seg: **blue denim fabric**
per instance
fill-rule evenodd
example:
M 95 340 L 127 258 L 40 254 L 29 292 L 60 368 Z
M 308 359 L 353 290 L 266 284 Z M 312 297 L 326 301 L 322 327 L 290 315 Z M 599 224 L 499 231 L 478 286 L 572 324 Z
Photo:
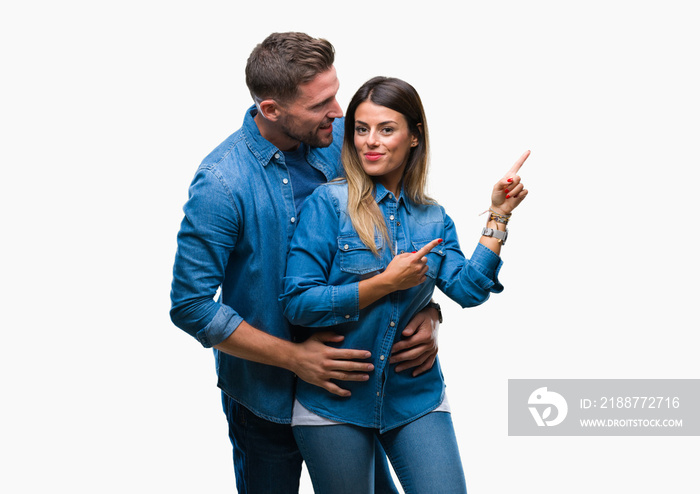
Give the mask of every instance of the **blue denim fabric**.
M 293 433 L 293 428 L 286 424 L 280 424 L 259 418 L 249 410 L 222 392 L 222 403 L 229 427 L 229 435 L 234 451 L 233 460 L 236 477 L 237 490 L 239 494 L 298 494 L 302 462 L 302 457 Z M 385 453 L 379 440 L 375 439 L 374 453 L 371 462 L 373 466 L 373 491 L 380 494 L 399 494 L 394 484 Z
M 484 302 L 491 294 L 504 290 L 496 278 L 502 264 L 500 257 L 479 243 L 471 258 L 467 260 L 460 249 L 454 224 L 440 205 L 418 205 L 393 195 L 378 183 L 375 198 L 385 218 L 391 240 L 391 246 L 378 236 L 379 256 L 375 256 L 360 240 L 347 214 L 347 184 L 343 181 L 319 186 L 304 204 L 291 247 L 281 300 L 287 317 L 294 324 L 317 328 L 333 325 L 333 331 L 346 335 L 342 347 L 370 350 L 375 369 L 367 382 L 344 382 L 344 387 L 353 393 L 350 398 L 340 397 L 303 382 L 298 383 L 297 398 L 307 408 L 324 417 L 340 422 L 386 431 L 412 421 L 436 408 L 442 401 L 444 389 L 443 376 L 438 362 L 428 371 L 416 377 L 409 371 L 398 373 L 388 364 L 392 345 L 401 339 L 400 329 L 428 303 L 436 286 L 463 307 L 474 306 Z M 410 289 L 392 293 L 360 311 L 358 281 L 381 272 L 394 256 L 393 252 L 416 251 L 437 237 L 444 241 L 427 254 L 427 281 Z
M 302 458 L 291 429 L 287 424 L 278 424 L 260 418 L 222 392 L 222 402 L 229 426 L 229 434 L 234 450 L 234 462 L 237 490 L 239 494 L 298 494 L 302 464 Z
M 278 337 L 291 340 L 293 333 L 278 301 L 286 265 L 288 247 L 297 223 L 293 191 L 283 153 L 260 135 L 254 120 L 255 106 L 246 112 L 242 128 L 230 136 L 203 160 L 192 181 L 178 238 L 171 295 L 171 318 L 176 325 L 194 337 L 205 347 L 217 345 L 231 335 L 243 320 L 255 327 Z M 262 418 L 279 423 L 290 423 L 293 404 L 294 375 L 286 370 L 239 359 L 215 350 L 219 388 Z M 334 142 L 329 148 L 310 148 L 307 161 L 331 180 L 341 173 L 339 162 L 343 123 L 340 118 L 334 122 Z M 219 286 L 222 290 L 218 301 L 213 300 Z
M 378 437 L 392 463 L 406 494 L 440 493 L 445 494 L 466 494 L 466 483 L 450 413 L 438 412 L 428 414 L 403 426 L 391 430 L 384 434 L 377 434 L 376 429 L 368 429 L 352 425 L 302 426 L 293 427 L 294 435 L 307 465 L 316 494 L 385 494 L 378 488 L 374 490 L 372 482 L 374 467 L 375 438 Z

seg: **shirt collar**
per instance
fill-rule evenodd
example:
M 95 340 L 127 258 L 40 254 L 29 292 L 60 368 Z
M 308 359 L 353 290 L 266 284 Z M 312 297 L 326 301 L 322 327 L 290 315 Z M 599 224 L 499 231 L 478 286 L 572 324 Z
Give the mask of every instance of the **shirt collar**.
M 257 108 L 253 104 L 247 111 L 244 118 L 244 122 L 242 128 L 244 138 L 250 150 L 263 166 L 267 166 L 270 162 L 275 154 L 281 151 L 261 135 L 254 118 L 257 113 Z
M 386 199 L 390 199 L 394 198 L 394 194 L 379 183 L 375 183 L 375 201 L 379 204 Z M 401 194 L 398 200 L 399 204 L 403 204 L 408 213 L 411 214 L 411 201 L 405 199 L 405 192 L 402 184 Z

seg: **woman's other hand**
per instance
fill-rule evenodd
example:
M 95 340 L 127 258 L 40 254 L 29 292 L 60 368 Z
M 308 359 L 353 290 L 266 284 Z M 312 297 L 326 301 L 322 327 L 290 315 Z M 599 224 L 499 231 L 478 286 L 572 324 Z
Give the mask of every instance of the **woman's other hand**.
M 443 239 L 435 239 L 416 252 L 396 255 L 384 271 L 372 277 L 359 282 L 359 308 L 362 309 L 384 296 L 395 291 L 407 289 L 422 283 L 426 280 L 426 274 L 428 270 L 426 254 L 440 243 Z
M 382 274 L 386 281 L 393 289 L 392 291 L 408 289 L 424 282 L 426 278 L 426 274 L 428 270 L 426 255 L 436 246 L 443 241 L 441 239 L 435 239 L 424 246 L 417 252 L 400 254 L 396 255 Z
M 529 150 L 524 153 L 521 156 L 499 182 L 493 187 L 491 209 L 498 213 L 506 215 L 511 213 L 525 198 L 528 193 L 521 182 L 521 178 L 517 173 L 530 154 Z

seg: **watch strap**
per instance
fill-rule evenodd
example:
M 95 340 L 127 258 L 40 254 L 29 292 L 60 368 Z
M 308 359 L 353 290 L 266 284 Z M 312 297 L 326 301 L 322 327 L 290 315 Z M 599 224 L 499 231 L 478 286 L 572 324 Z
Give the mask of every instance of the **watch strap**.
M 502 231 L 488 227 L 484 227 L 481 233 L 483 236 L 492 237 L 498 239 L 504 246 L 508 235 L 508 230 Z
M 443 323 L 443 318 L 440 305 L 438 303 L 434 302 L 431 300 L 426 306 L 426 308 L 433 308 L 437 310 L 438 314 L 438 319 L 439 323 Z

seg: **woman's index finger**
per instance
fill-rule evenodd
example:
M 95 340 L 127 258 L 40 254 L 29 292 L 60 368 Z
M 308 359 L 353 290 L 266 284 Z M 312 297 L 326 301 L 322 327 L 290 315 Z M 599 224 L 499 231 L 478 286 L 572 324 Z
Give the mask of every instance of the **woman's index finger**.
M 428 253 L 436 246 L 443 241 L 439 238 L 435 239 L 427 244 L 417 251 L 415 255 L 420 259 Z
M 528 150 L 519 157 L 511 168 L 506 174 L 507 177 L 511 177 L 517 174 L 519 170 L 522 166 L 530 154 L 530 150 Z

